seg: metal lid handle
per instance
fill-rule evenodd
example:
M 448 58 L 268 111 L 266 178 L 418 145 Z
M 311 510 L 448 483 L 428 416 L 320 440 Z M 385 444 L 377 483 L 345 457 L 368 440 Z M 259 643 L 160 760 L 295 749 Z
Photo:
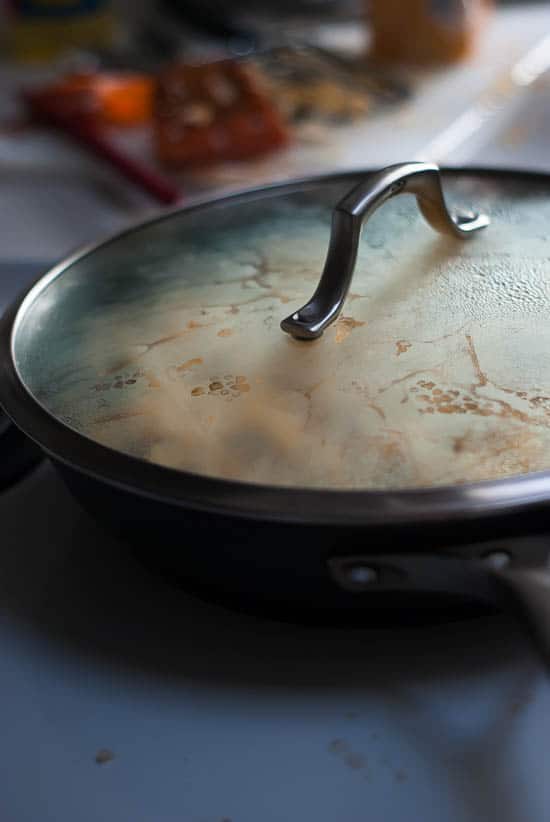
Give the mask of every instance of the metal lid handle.
M 398 194 L 411 193 L 415 195 L 420 210 L 426 220 L 436 231 L 464 239 L 489 224 L 489 217 L 483 214 L 450 214 L 445 203 L 438 166 L 434 164 L 412 162 L 392 166 L 370 175 L 339 202 L 333 211 L 330 243 L 322 275 L 316 290 L 312 297 L 304 306 L 281 322 L 281 328 L 295 338 L 308 340 L 320 337 L 327 326 L 336 320 L 343 307 L 351 282 L 356 262 L 362 224 L 387 200 Z

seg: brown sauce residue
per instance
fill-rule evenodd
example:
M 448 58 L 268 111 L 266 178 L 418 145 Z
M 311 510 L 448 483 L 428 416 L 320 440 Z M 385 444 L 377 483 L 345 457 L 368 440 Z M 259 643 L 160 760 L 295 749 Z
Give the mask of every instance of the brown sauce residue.
M 506 467 L 506 473 L 527 473 L 540 467 L 540 442 L 539 435 L 532 430 L 512 425 L 508 427 L 500 426 L 496 429 L 482 432 L 474 429 L 466 431 L 462 436 L 455 437 L 453 441 L 453 451 L 459 455 L 474 456 L 479 465 L 492 464 L 496 460 Z
M 251 387 L 245 376 L 227 374 L 222 377 L 210 377 L 207 388 L 200 385 L 194 387 L 191 391 L 192 396 L 197 397 L 205 395 L 222 397 L 226 400 L 231 400 L 251 391 Z
M 108 749 L 105 748 L 98 750 L 95 756 L 95 760 L 96 764 L 101 765 L 106 764 L 111 761 L 114 760 L 115 756 L 113 752 Z
M 472 336 L 466 333 L 465 337 L 468 345 L 468 350 L 477 380 L 477 386 L 480 387 L 487 385 L 488 381 L 486 374 L 482 371 Z
M 146 415 L 146 412 L 141 410 L 136 410 L 134 411 L 121 412 L 106 416 L 98 417 L 93 420 L 93 424 L 97 425 L 102 424 L 121 421 L 129 419 Z
M 194 367 L 203 364 L 203 359 L 199 357 L 193 358 L 186 361 L 180 365 L 176 367 L 176 371 L 180 373 L 186 372 L 190 370 Z
M 154 372 L 150 371 L 145 371 L 144 375 L 148 381 L 148 387 L 151 388 L 157 389 L 161 387 L 161 384 Z
M 462 435 L 464 436 L 455 437 L 453 441 L 453 449 L 454 453 L 458 454 L 463 453 L 466 449 L 466 445 L 467 439 L 466 435 Z
M 202 328 L 209 327 L 213 323 L 199 323 L 191 319 L 183 329 L 154 340 L 152 342 L 137 344 L 134 346 L 136 353 L 108 369 L 107 374 L 113 374 L 126 368 L 151 351 L 156 348 L 184 337 L 196 330 Z
M 365 322 L 357 321 L 352 317 L 345 317 L 341 316 L 335 324 L 336 331 L 335 338 L 336 343 L 340 344 L 346 339 L 355 328 L 363 326 L 366 324 Z
M 369 402 L 368 405 L 369 408 L 377 413 L 380 418 L 385 421 L 386 420 L 386 416 L 383 409 L 380 406 L 373 402 Z
M 365 771 L 367 767 L 367 758 L 363 755 L 352 750 L 346 740 L 336 739 L 329 744 L 328 748 L 329 752 L 342 760 L 347 767 L 354 771 Z
M 220 337 L 228 337 L 233 335 L 233 330 L 229 328 L 224 328 L 217 332 L 217 336 Z
M 412 343 L 411 343 L 406 340 L 398 340 L 396 343 L 396 355 L 399 356 L 405 353 L 412 347 Z
M 402 383 L 407 382 L 416 376 L 418 376 L 426 373 L 426 369 L 418 369 L 402 376 L 394 379 L 388 384 L 378 389 L 378 394 L 383 394 L 395 386 Z M 435 387 L 435 383 L 429 382 L 422 380 L 416 384 L 424 388 L 428 388 Z M 440 363 L 429 370 L 431 371 L 436 371 L 444 363 Z M 414 391 L 415 389 L 411 387 L 410 391 Z
M 483 374 L 483 382 L 471 386 L 469 393 L 463 393 L 455 389 L 444 390 L 437 388 L 433 382 L 419 381 L 416 386 L 424 389 L 425 393 L 415 395 L 414 399 L 425 406 L 419 409 L 420 413 L 427 414 L 439 413 L 444 414 L 469 414 L 477 416 L 510 419 L 537 426 L 546 426 L 550 424 L 543 419 L 531 416 L 524 411 L 513 407 L 509 402 L 496 397 L 486 397 L 477 395 L 477 389 L 490 384 L 489 379 Z M 533 409 L 542 407 L 546 416 L 550 418 L 550 398 L 541 396 L 530 399 L 523 397 Z M 482 372 L 475 372 L 479 379 Z M 494 385 L 497 389 L 501 390 L 499 386 Z
M 333 739 L 328 747 L 330 753 L 343 753 L 348 751 L 348 745 L 346 741 L 341 739 Z

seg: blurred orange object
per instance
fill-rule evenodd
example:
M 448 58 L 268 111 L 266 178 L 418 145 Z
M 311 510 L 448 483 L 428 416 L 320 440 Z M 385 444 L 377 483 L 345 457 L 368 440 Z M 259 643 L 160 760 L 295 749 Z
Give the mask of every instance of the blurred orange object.
M 148 75 L 128 73 L 81 73 L 71 75 L 41 89 L 39 93 L 59 110 L 65 113 L 86 116 L 101 122 L 119 126 L 135 126 L 149 122 L 152 118 L 154 82 Z
M 154 129 L 157 155 L 165 165 L 175 168 L 209 164 L 221 161 L 246 159 L 285 146 L 289 140 L 289 133 L 283 118 L 260 85 L 251 70 L 230 59 L 200 66 L 179 64 L 166 69 L 159 78 L 155 100 Z
M 371 54 L 375 59 L 399 63 L 434 64 L 452 63 L 465 58 L 473 51 L 493 4 L 493 0 L 405 0 L 371 0 L 368 4 L 373 35 Z
M 100 107 L 104 120 L 114 125 L 125 126 L 132 126 L 146 123 L 152 120 L 154 83 L 149 76 L 137 74 L 104 74 L 99 76 L 95 89 L 100 101 Z

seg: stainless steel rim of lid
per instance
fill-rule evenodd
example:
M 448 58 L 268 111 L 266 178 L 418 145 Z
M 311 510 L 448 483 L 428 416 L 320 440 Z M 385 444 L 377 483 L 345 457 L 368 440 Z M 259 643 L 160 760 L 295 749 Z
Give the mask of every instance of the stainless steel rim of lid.
M 118 238 L 179 213 L 208 208 L 214 203 L 232 203 L 301 190 L 306 184 L 312 186 L 355 179 L 370 170 L 366 169 L 339 174 L 328 175 L 248 190 L 221 198 L 207 199 L 184 208 L 170 210 L 155 219 L 145 221 L 100 243 L 87 248 L 65 260 L 38 280 L 5 314 L 0 323 L 0 403 L 15 423 L 53 458 L 87 475 L 138 494 L 185 507 L 235 516 L 293 523 L 330 524 L 349 527 L 394 525 L 398 526 L 413 525 L 425 526 L 472 520 L 495 521 L 498 517 L 541 509 L 550 500 L 550 471 L 467 485 L 408 490 L 360 491 L 279 487 L 219 479 L 163 467 L 98 444 L 59 421 L 32 396 L 19 377 L 13 355 L 14 338 L 18 322 L 27 308 L 53 279 L 60 276 L 69 265 Z M 546 184 L 550 187 L 550 173 L 465 167 L 458 169 L 441 169 L 444 174 L 452 176 L 477 176 Z

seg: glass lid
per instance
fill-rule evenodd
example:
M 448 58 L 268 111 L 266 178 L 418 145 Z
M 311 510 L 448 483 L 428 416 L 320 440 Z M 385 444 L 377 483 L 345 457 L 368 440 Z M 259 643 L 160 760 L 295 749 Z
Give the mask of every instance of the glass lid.
M 550 468 L 550 186 L 543 178 L 513 175 L 450 173 L 441 176 L 448 207 L 471 207 L 490 216 L 490 226 L 464 241 L 457 219 L 455 235 L 434 232 L 438 220 L 433 197 L 401 182 L 373 175 L 358 190 L 369 218 L 361 235 L 343 236 L 358 200 L 334 214 L 331 250 L 333 271 L 325 271 L 325 290 L 301 313 L 319 283 L 329 245 L 332 209 L 365 175 L 277 188 L 182 211 L 122 235 L 74 261 L 32 293 L 19 312 L 13 344 L 17 372 L 30 393 L 48 412 L 91 440 L 154 463 L 204 475 L 270 485 L 346 489 L 418 488 L 495 479 Z M 317 339 L 300 340 L 299 321 L 311 319 L 318 309 L 326 312 L 324 331 Z M 333 304 L 341 286 L 346 299 L 340 314 Z M 415 196 L 392 197 L 410 190 Z

